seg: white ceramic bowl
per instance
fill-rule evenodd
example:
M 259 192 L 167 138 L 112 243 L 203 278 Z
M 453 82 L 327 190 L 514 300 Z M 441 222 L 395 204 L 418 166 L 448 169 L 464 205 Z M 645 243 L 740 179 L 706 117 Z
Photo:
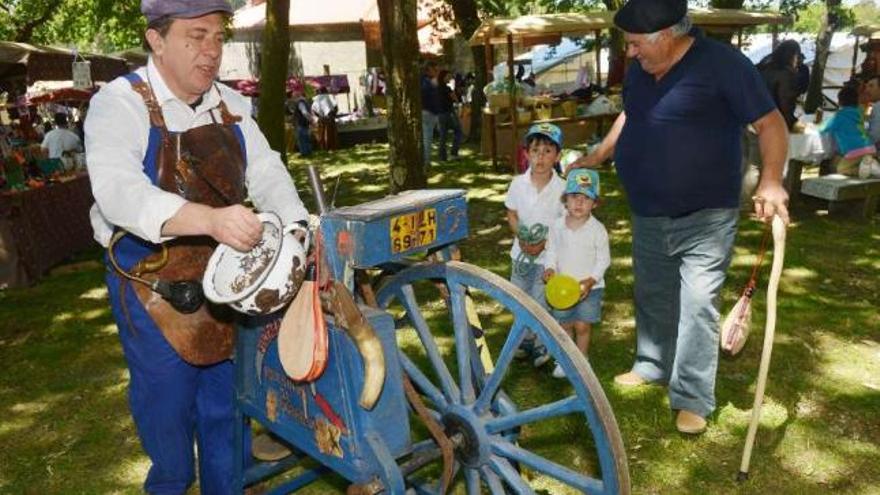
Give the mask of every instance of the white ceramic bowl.
M 269 314 L 282 308 L 294 297 L 304 277 L 308 231 L 296 223 L 283 228 L 280 219 L 273 213 L 259 213 L 258 217 L 263 225 L 263 237 L 249 252 L 240 252 L 225 244 L 220 244 L 210 258 L 202 282 L 205 295 L 208 300 L 218 304 L 225 304 L 242 313 L 253 315 Z M 306 242 L 301 244 L 294 235 L 295 230 L 306 233 Z

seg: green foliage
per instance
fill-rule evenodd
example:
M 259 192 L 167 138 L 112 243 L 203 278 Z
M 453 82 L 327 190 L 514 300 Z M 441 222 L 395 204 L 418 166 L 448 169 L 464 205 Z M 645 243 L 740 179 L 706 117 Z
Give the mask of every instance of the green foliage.
M 592 10 L 601 8 L 602 0 L 481 0 L 477 3 L 485 16 L 496 17 L 513 17 L 523 15 Z
M 854 15 L 856 24 L 875 24 L 880 23 L 880 3 L 870 0 L 863 0 L 859 3 L 850 7 Z
M 823 3 L 813 3 L 797 13 L 797 19 L 793 26 L 793 30 L 798 32 L 813 33 L 817 33 L 825 19 L 827 9 Z
M 81 48 L 94 51 L 109 52 L 138 46 L 145 27 L 145 20 L 139 11 L 139 2 L 119 2 L 111 0 L 12 0 L 3 2 L 0 8 L 0 38 L 7 40 L 45 44 L 74 44 Z

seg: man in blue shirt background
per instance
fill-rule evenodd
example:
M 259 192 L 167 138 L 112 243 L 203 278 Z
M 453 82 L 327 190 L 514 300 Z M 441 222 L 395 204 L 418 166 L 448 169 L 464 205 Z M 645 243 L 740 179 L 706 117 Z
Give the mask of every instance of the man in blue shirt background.
M 718 310 L 714 306 L 730 262 L 737 226 L 741 177 L 741 139 L 743 128 L 750 123 L 757 132 L 764 166 L 754 200 L 755 215 L 767 222 L 776 214 L 788 223 L 787 194 L 782 185 L 782 172 L 787 149 L 787 128 L 758 72 L 747 58 L 730 46 L 705 38 L 699 30 L 691 29 L 685 0 L 630 0 L 615 15 L 614 22 L 624 33 L 628 56 L 638 62 L 629 64 L 624 84 L 624 109 L 597 150 L 574 163 L 572 167 L 595 167 L 612 155 L 632 209 L 634 288 L 638 348 L 632 370 L 614 378 L 619 385 L 632 386 L 650 382 L 668 384 L 671 408 L 677 411 L 676 428 L 683 433 L 698 434 L 706 430 L 706 418 L 715 408 L 714 388 L 719 346 Z

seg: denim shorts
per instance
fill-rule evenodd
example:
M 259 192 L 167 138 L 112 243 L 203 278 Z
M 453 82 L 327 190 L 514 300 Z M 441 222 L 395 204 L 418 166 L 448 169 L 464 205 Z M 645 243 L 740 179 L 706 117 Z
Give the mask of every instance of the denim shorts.
M 604 288 L 595 288 L 590 291 L 587 297 L 579 302 L 573 307 L 563 310 L 551 309 L 551 313 L 556 320 L 561 324 L 578 322 L 597 323 L 601 320 L 601 309 L 604 291 Z

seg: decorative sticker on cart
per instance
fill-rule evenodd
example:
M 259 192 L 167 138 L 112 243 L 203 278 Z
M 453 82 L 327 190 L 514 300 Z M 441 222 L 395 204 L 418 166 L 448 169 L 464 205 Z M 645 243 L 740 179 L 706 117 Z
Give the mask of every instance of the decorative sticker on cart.
M 397 216 L 391 218 L 390 227 L 391 253 L 398 253 L 407 251 L 431 244 L 437 239 L 437 213 L 435 208 L 429 208 L 424 210 Z
M 315 422 L 315 441 L 320 452 L 327 455 L 332 455 L 341 458 L 345 455 L 340 443 L 341 432 L 335 425 L 326 421 L 320 419 Z

